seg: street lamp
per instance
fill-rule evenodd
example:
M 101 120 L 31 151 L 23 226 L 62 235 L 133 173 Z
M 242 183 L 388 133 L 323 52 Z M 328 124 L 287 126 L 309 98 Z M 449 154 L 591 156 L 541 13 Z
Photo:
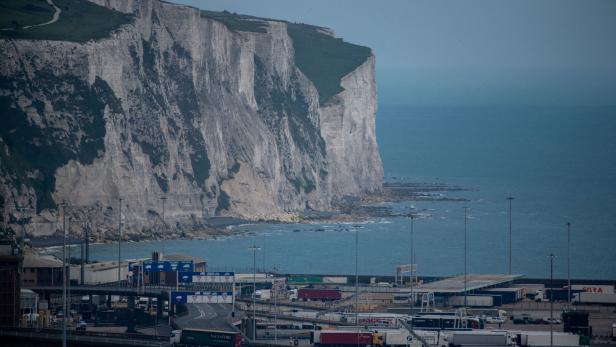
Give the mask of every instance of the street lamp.
M 510 276 L 512 273 L 512 200 L 514 200 L 514 197 L 510 196 L 506 198 L 509 202 L 509 270 L 508 272 Z
M 358 317 L 359 319 L 358 294 L 358 239 L 359 241 L 358 236 L 359 229 L 356 225 L 355 228 L 355 323 L 357 326 L 358 331 L 357 336 L 357 346 L 359 346 L 359 334 L 360 330 L 359 323 Z
M 167 232 L 165 217 L 165 205 L 167 198 L 168 197 L 159 197 L 162 201 L 162 217 L 163 227 L 162 246 L 161 254 L 160 258 L 162 259 L 164 258 L 165 248 L 165 239 Z
M 274 330 L 275 328 L 274 335 L 275 343 L 277 346 L 277 298 L 278 290 L 277 286 L 276 275 L 278 271 L 278 267 L 274 264 L 272 271 L 273 269 L 274 279 L 274 287 L 273 285 L 274 293 Z
M 117 275 L 118 287 L 120 287 L 121 275 L 121 249 L 122 227 L 122 198 L 119 198 L 119 204 L 118 225 L 118 262 Z
M 550 346 L 553 347 L 553 289 L 554 291 L 553 282 L 553 262 L 555 255 L 551 253 L 549 256 L 550 258 L 550 324 Z
M 253 251 L 253 305 L 252 334 L 252 340 L 256 342 L 256 251 L 260 250 L 261 248 L 253 244 L 253 245 L 249 247 L 249 250 Z
M 410 267 L 411 273 L 410 283 L 411 289 L 411 298 L 410 296 L 411 302 L 411 314 L 412 316 L 414 305 L 414 280 L 413 276 L 414 264 L 414 220 L 415 216 L 411 213 L 410 215 L 411 223 L 411 227 L 410 231 L 411 235 L 411 242 L 410 246 L 411 258 L 411 265 L 410 263 L 411 269 Z
M 568 307 L 571 301 L 571 286 L 570 265 L 570 231 L 571 223 L 567 221 L 567 265 L 568 285 L 568 303 L 567 305 Z
M 466 309 L 467 305 L 467 213 L 468 207 L 465 206 L 464 209 L 464 306 Z
M 63 288 L 62 293 L 63 310 L 62 333 L 62 347 L 67 347 L 67 334 L 66 330 L 67 328 L 66 321 L 67 323 L 66 316 L 67 297 L 66 268 L 66 209 L 67 205 L 64 201 L 61 206 L 62 206 L 62 216 L 63 238 L 62 259 L 63 265 L 63 269 L 62 273 L 63 279 L 62 284 Z

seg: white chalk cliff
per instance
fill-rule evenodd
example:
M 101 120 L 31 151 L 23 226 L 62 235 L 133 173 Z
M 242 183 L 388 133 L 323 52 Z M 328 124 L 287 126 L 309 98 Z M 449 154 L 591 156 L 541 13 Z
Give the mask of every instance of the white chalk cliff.
M 164 218 L 173 230 L 198 228 L 205 216 L 224 215 L 255 219 L 292 220 L 296 214 L 307 209 L 329 211 L 337 199 L 380 191 L 383 171 L 375 135 L 376 87 L 372 52 L 339 80 L 339 90 L 326 98 L 311 77 L 296 61 L 295 43 L 285 21 L 245 18 L 237 19 L 247 30 L 195 8 L 157 1 L 95 0 L 100 6 L 134 16 L 131 21 L 112 30 L 107 37 L 81 42 L 0 38 L 0 104 L 3 121 L 0 142 L 0 190 L 4 221 L 18 231 L 23 227 L 32 236 L 54 233 L 59 226 L 59 206 L 64 200 L 74 223 L 86 221 L 110 236 L 116 231 L 119 198 L 122 198 L 123 225 L 127 233 L 144 233 L 161 225 L 162 197 L 166 197 Z M 313 30 L 315 35 L 334 35 L 323 28 L 304 26 L 300 30 Z

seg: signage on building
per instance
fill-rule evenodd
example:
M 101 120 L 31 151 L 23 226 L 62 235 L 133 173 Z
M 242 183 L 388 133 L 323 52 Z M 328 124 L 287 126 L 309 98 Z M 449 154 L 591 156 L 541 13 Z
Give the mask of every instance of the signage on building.
M 141 268 L 143 265 L 143 272 L 161 272 L 190 271 L 194 271 L 194 266 L 192 261 L 153 261 L 149 260 L 142 263 L 138 262 L 129 262 L 129 271 L 134 271 Z
M 233 304 L 233 292 L 201 291 L 173 291 L 170 296 L 172 304 L 181 304 L 204 303 L 222 303 Z
M 235 280 L 235 272 L 195 272 L 189 271 L 187 272 L 179 272 L 178 277 L 180 283 L 233 283 Z

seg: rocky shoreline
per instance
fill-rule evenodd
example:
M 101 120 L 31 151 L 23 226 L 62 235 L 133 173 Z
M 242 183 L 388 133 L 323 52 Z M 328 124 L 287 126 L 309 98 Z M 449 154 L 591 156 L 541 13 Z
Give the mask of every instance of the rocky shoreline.
M 361 223 L 376 218 L 383 218 L 401 216 L 410 216 L 415 211 L 394 211 L 393 204 L 402 202 L 423 201 L 469 201 L 461 197 L 448 196 L 452 193 L 457 193 L 471 190 L 459 186 L 436 183 L 386 182 L 383 186 L 381 192 L 368 195 L 362 198 L 353 198 L 349 197 L 337 202 L 334 211 L 305 211 L 290 220 L 269 219 L 251 220 L 230 216 L 207 217 L 201 223 L 190 230 L 168 227 L 167 233 L 163 233 L 159 230 L 152 230 L 139 234 L 133 233 L 124 235 L 122 239 L 125 242 L 136 242 L 161 240 L 186 239 L 190 240 L 209 239 L 228 236 L 244 232 L 239 226 L 250 224 L 322 224 Z M 62 236 L 60 232 L 50 236 L 34 238 L 31 242 L 32 246 L 38 248 L 57 246 L 62 244 Z M 102 234 L 93 233 L 92 242 L 107 243 L 117 242 L 117 236 L 107 232 Z M 72 232 L 67 241 L 70 244 L 77 244 L 82 240 Z

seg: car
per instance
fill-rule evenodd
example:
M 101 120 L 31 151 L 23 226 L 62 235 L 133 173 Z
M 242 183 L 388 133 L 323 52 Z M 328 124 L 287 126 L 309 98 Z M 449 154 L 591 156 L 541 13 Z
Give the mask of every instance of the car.
M 494 324 L 501 324 L 505 322 L 505 319 L 504 319 L 500 317 L 488 317 L 485 319 L 487 323 Z
M 76 328 L 77 331 L 86 331 L 87 323 L 85 321 L 81 320 L 78 324 Z
M 562 322 L 561 320 L 557 318 L 543 317 L 535 322 L 538 324 L 561 324 Z
M 514 315 L 512 318 L 514 324 L 531 324 L 535 322 L 535 318 L 534 320 L 529 314 L 521 314 L 519 315 Z

